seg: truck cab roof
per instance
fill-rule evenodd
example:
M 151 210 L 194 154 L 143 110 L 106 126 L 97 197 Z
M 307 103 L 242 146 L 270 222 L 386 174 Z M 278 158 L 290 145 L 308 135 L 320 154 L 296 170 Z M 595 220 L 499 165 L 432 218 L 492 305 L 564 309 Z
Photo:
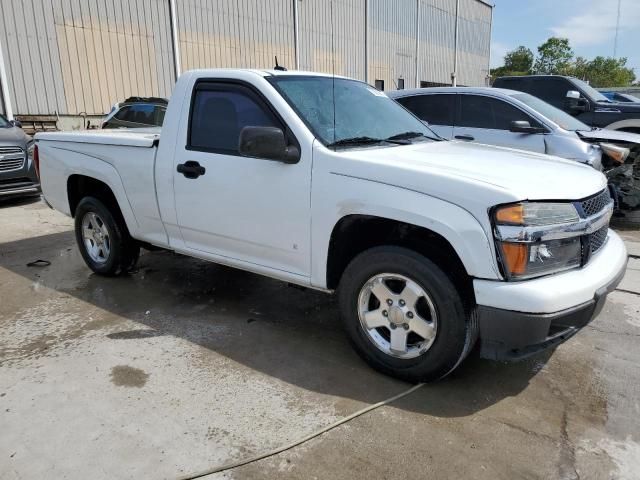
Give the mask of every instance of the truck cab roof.
M 278 76 L 294 76 L 333 77 L 338 78 L 349 79 L 351 78 L 339 75 L 333 75 L 328 73 L 324 73 L 300 70 L 287 70 L 265 69 L 241 69 L 219 68 L 217 69 L 199 69 L 191 70 L 184 73 L 190 73 L 199 76 L 214 76 L 223 73 L 227 75 L 238 73 L 244 73 L 249 72 L 263 77 Z

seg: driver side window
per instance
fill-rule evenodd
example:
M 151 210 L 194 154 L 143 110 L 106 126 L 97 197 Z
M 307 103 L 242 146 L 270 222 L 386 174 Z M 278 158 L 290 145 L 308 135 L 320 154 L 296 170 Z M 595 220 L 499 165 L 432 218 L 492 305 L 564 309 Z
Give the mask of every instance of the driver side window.
M 234 155 L 239 155 L 238 148 L 240 133 L 245 126 L 261 126 L 276 127 L 284 131 L 284 127 L 258 95 L 248 88 L 240 85 L 211 83 L 197 86 L 193 96 L 190 118 L 187 149 Z

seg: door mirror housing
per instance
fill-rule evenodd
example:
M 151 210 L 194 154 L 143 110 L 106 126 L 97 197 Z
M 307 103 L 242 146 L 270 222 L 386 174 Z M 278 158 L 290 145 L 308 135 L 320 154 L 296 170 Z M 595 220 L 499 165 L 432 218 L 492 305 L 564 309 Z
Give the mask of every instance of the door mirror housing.
M 255 126 L 246 126 L 241 130 L 239 138 L 239 153 L 244 156 L 278 161 L 289 164 L 293 164 L 298 162 L 300 158 L 300 154 L 299 149 L 295 146 L 287 144 L 284 132 L 279 128 L 275 127 Z
M 532 127 L 528 121 L 512 121 L 510 124 L 510 131 L 516 133 L 534 134 L 539 133 L 544 133 L 546 129 L 539 127 Z
M 20 121 L 13 119 L 15 120 L 11 120 L 10 123 L 11 125 L 18 128 L 22 128 L 22 123 Z
M 565 99 L 564 108 L 567 112 L 573 115 L 580 113 L 586 112 L 590 110 L 590 106 L 588 100 L 581 97 L 579 92 L 574 90 L 568 90 Z

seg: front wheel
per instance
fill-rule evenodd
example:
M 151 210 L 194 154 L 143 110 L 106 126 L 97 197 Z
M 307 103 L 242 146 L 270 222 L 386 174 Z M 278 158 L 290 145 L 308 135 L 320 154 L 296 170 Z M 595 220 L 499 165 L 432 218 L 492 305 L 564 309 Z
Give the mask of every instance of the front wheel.
M 138 245 L 130 236 L 123 219 L 119 212 L 110 210 L 98 199 L 91 197 L 85 197 L 80 202 L 75 213 L 75 229 L 76 239 L 81 253 L 86 264 L 97 274 L 108 276 L 118 275 L 126 272 L 134 266 L 138 259 L 140 250 Z
M 435 264 L 425 257 L 409 249 L 388 246 L 372 248 L 360 254 L 349 264 L 342 277 L 339 289 L 339 299 L 342 317 L 347 331 L 357 351 L 370 365 L 386 374 L 413 382 L 422 382 L 442 378 L 455 369 L 469 351 L 475 338 L 475 323 L 468 318 L 461 296 L 448 276 Z

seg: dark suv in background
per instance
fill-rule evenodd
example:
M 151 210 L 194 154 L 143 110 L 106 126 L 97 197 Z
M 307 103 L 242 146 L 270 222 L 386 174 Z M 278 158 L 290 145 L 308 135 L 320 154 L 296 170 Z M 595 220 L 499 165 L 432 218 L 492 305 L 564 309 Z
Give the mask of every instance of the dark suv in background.
M 162 126 L 168 103 L 167 99 L 155 97 L 129 97 L 123 102 L 115 105 L 106 117 L 101 128 L 142 128 Z
M 14 120 L 10 121 L 0 114 L 0 200 L 10 197 L 34 195 L 40 195 L 40 186 L 32 156 L 33 139 L 22 131 L 20 122 Z
M 533 75 L 529 76 L 521 76 L 499 77 L 493 82 L 493 87 L 522 91 L 537 97 L 556 107 L 564 110 L 590 126 L 630 132 L 635 133 L 640 133 L 640 104 L 614 102 L 607 98 L 601 93 L 583 81 L 572 77 L 549 75 Z

